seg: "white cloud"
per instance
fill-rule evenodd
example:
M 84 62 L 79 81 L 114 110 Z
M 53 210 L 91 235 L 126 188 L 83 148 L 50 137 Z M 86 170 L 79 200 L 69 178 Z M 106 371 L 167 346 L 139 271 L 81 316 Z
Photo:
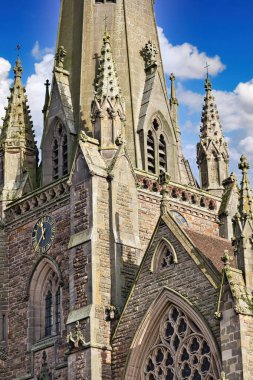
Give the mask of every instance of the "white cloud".
M 43 57 L 40 63 L 35 63 L 35 73 L 28 77 L 26 87 L 28 97 L 28 101 L 30 106 L 37 142 L 38 140 L 38 146 L 39 148 L 43 129 L 43 118 L 42 111 L 44 103 L 45 95 L 45 88 L 44 84 L 47 79 L 51 79 L 54 57 L 52 54 L 48 54 Z
M 4 116 L 5 112 L 4 108 L 7 104 L 7 96 L 9 96 L 9 88 L 11 83 L 11 79 L 9 77 L 10 72 L 11 68 L 11 64 L 5 59 L 0 57 L 0 118 Z M 2 125 L 2 122 L 0 122 L 0 125 Z
M 32 56 L 37 60 L 39 60 L 43 59 L 44 56 L 48 54 L 52 54 L 54 50 L 53 48 L 41 48 L 39 42 L 40 41 L 36 41 L 33 48 L 31 52 Z
M 209 57 L 205 52 L 199 52 L 198 48 L 193 45 L 189 43 L 185 43 L 178 45 L 173 46 L 166 37 L 162 28 L 158 26 L 158 32 L 163 61 L 165 73 L 168 75 L 173 72 L 178 78 L 185 79 L 202 79 L 205 75 L 205 71 L 204 67 L 207 61 L 210 66 L 209 71 L 211 75 L 216 75 L 221 72 L 225 69 L 225 65 L 221 61 L 220 57 L 217 55 L 213 57 Z

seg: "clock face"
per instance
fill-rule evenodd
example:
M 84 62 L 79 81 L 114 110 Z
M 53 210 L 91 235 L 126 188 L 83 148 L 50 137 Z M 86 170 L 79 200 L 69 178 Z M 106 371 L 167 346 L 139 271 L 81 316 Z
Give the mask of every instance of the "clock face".
M 53 243 L 55 236 L 55 221 L 49 216 L 44 216 L 38 221 L 34 227 L 32 235 L 32 245 L 35 252 L 42 253 L 42 254 L 46 253 Z

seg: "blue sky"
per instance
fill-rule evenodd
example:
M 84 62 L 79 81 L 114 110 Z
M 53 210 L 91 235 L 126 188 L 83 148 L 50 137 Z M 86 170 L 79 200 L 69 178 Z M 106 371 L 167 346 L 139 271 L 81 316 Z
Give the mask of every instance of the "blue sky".
M 174 71 L 177 78 L 177 87 L 180 106 L 180 121 L 184 151 L 198 175 L 195 163 L 195 146 L 198 140 L 198 132 L 200 124 L 201 107 L 203 102 L 204 88 L 203 80 L 205 73 L 204 67 L 206 59 L 211 65 L 210 70 L 215 95 L 220 113 L 225 134 L 229 141 L 231 154 L 231 169 L 235 171 L 240 153 L 247 153 L 251 161 L 253 160 L 253 51 L 252 47 L 253 25 L 252 21 L 253 3 L 248 0 L 172 0 L 156 0 L 155 7 L 166 74 Z M 37 134 L 39 140 L 41 133 L 41 116 L 43 84 L 51 69 L 52 60 L 56 37 L 60 0 L 46 0 L 42 1 L 22 0 L 11 0 L 1 4 L 0 29 L 0 115 L 3 116 L 3 108 L 12 76 L 9 65 L 14 63 L 16 55 L 15 47 L 18 43 L 22 45 L 21 55 L 24 68 L 24 81 L 27 86 L 28 94 Z

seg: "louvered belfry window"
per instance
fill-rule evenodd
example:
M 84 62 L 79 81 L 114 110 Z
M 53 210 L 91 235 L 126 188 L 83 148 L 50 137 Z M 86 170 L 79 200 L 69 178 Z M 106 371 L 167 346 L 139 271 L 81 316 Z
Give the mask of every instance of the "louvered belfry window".
M 52 156 L 53 162 L 53 179 L 55 180 L 59 178 L 59 149 L 58 142 L 55 138 L 53 145 L 53 158 Z
M 68 172 L 68 144 L 67 137 L 66 133 L 63 137 L 62 150 L 62 157 L 63 171 L 63 175 L 66 175 Z
M 167 170 L 167 160 L 166 147 L 166 143 L 163 135 L 160 135 L 159 144 L 159 167 L 160 173 L 168 171 Z
M 148 168 L 148 172 L 153 173 L 155 174 L 156 170 L 155 153 L 155 143 L 152 131 L 150 130 L 149 130 L 147 138 L 147 154 Z

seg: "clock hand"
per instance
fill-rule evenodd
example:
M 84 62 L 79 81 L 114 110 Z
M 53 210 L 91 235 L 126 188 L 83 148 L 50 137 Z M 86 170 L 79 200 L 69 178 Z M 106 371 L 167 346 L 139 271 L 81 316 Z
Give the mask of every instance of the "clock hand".
M 45 233 L 46 229 L 43 228 L 43 223 L 40 224 L 41 230 L 41 235 L 39 240 L 35 247 L 35 251 L 37 251 L 40 243 L 42 240 L 42 239 L 45 240 Z

